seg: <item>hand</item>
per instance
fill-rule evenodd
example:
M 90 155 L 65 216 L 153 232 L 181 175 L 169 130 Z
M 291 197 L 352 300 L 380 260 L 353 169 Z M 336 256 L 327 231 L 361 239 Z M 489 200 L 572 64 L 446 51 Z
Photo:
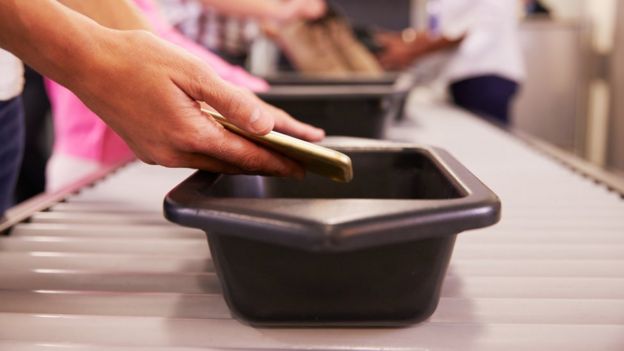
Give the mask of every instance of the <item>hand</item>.
M 327 10 L 327 6 L 324 0 L 294 0 L 294 2 L 298 2 L 300 4 L 299 8 L 299 12 L 300 18 L 305 19 L 316 19 L 321 17 L 325 14 Z
M 422 33 L 415 34 L 410 40 L 406 41 L 402 35 L 398 33 L 380 33 L 376 35 L 377 42 L 385 49 L 378 55 L 378 58 L 382 66 L 386 69 L 404 69 L 411 65 L 424 51 L 427 41 L 426 34 Z
M 201 113 L 197 101 L 204 101 L 229 118 L 232 123 L 249 132 L 257 134 L 266 134 L 276 125 L 285 131 L 300 136 L 316 139 L 322 135 L 318 130 L 295 122 L 288 116 L 267 105 L 249 91 L 232 86 L 219 78 L 197 58 L 143 31 L 127 31 L 123 32 L 103 29 L 103 34 L 94 33 L 97 45 L 93 45 L 90 60 L 85 60 L 85 67 L 76 67 L 77 73 L 66 83 L 83 101 L 124 139 L 140 159 L 151 164 L 158 164 L 170 167 L 188 167 L 227 173 L 253 173 L 302 177 L 304 172 L 300 165 L 278 154 L 263 148 L 226 130 L 219 124 Z
M 289 0 L 284 6 L 284 11 L 281 20 L 286 21 L 290 21 L 300 19 L 309 20 L 316 19 L 322 17 L 325 13 L 327 9 L 326 5 L 325 0 Z
M 399 34 L 391 33 L 381 33 L 376 36 L 376 41 L 383 47 L 383 51 L 378 54 L 378 58 L 381 65 L 386 69 L 392 70 L 403 69 L 409 66 L 413 60 L 410 45 L 403 41 Z

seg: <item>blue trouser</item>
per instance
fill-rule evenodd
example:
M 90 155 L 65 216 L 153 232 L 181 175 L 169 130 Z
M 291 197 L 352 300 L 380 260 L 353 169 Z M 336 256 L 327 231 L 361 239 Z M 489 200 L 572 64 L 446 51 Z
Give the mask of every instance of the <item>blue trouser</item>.
M 8 208 L 13 204 L 13 193 L 23 154 L 24 140 L 24 128 L 23 107 L 21 98 L 15 98 L 7 101 L 0 101 L 0 219 Z
M 455 104 L 479 115 L 486 117 L 492 118 L 504 124 L 509 124 L 511 104 L 519 88 L 519 83 L 496 75 L 486 75 L 453 82 L 449 89 Z

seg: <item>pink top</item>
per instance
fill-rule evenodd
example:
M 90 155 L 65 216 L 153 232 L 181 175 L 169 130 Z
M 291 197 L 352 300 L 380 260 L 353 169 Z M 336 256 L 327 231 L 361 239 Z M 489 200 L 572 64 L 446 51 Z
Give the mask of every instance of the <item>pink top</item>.
M 54 117 L 55 139 L 55 151 L 68 155 L 99 162 L 103 164 L 111 164 L 128 158 L 133 155 L 126 143 L 91 111 L 69 90 L 50 80 L 46 80 L 47 91 L 51 102 Z M 180 34 L 161 18 L 157 9 L 151 0 L 133 0 L 150 22 L 156 33 L 164 39 L 185 49 L 202 59 L 222 78 L 234 84 L 256 91 L 266 91 L 269 87 L 265 81 L 251 75 L 241 68 L 229 64 L 216 55 L 203 48 Z

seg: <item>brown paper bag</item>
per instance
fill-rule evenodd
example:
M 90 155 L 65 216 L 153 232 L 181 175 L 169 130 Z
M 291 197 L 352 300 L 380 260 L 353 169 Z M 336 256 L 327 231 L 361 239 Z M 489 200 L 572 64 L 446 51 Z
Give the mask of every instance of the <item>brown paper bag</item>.
M 336 17 L 328 20 L 325 25 L 325 30 L 330 38 L 337 53 L 342 57 L 342 61 L 349 67 L 350 72 L 371 75 L 381 75 L 383 70 L 378 61 L 368 49 L 356 39 L 350 25 L 343 19 Z
M 376 59 L 356 38 L 347 20 L 333 13 L 323 18 L 307 22 L 300 21 L 289 24 L 272 34 L 276 42 L 298 71 L 306 74 L 345 77 L 353 74 L 375 76 L 381 75 L 383 70 Z

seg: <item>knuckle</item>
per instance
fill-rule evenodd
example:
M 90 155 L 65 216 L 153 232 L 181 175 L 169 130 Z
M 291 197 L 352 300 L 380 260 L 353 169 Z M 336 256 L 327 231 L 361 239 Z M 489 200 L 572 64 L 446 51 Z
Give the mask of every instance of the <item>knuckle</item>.
M 172 138 L 172 144 L 178 149 L 190 152 L 199 152 L 205 148 L 206 139 L 201 131 L 196 129 L 183 133 L 176 133 L 177 135 Z
M 183 123 L 179 123 L 176 125 L 171 127 L 167 132 L 167 141 L 163 145 L 174 151 L 191 152 L 200 152 L 205 149 L 205 145 L 210 133 L 208 133 L 211 128 L 210 127 L 205 121 L 197 122 L 199 121 L 190 122 L 191 118 L 186 118 L 187 122 Z
M 177 155 L 173 153 L 163 152 L 162 153 L 158 153 L 160 154 L 154 158 L 155 162 L 160 165 L 165 167 L 172 168 L 181 167 L 182 165 L 181 158 Z
M 137 159 L 142 162 L 149 165 L 155 165 L 155 161 L 152 158 L 145 154 L 144 150 L 138 149 L 134 147 L 133 146 L 133 151 Z
M 226 155 L 228 152 L 228 143 L 223 136 L 220 136 L 213 140 L 213 148 L 214 152 L 218 155 Z
M 187 68 L 194 78 L 195 83 L 203 90 L 207 92 L 209 96 L 218 95 L 221 91 L 221 85 L 226 82 L 210 69 L 210 65 L 194 55 L 189 55 L 187 62 Z
M 218 124 L 208 132 L 203 133 L 193 140 L 193 147 L 195 148 L 195 152 L 206 153 L 219 157 L 220 156 L 227 155 L 229 152 L 228 142 L 226 136 L 226 130 Z
M 142 162 L 149 165 L 154 165 L 157 163 L 150 158 L 146 157 L 142 155 L 137 155 L 137 158 Z
M 240 158 L 240 165 L 243 169 L 248 171 L 255 172 L 259 171 L 263 169 L 263 163 L 259 157 L 253 153 L 247 153 Z
M 227 115 L 227 117 L 232 119 L 239 120 L 243 120 L 248 116 L 244 115 L 249 111 L 246 111 L 246 102 L 249 98 L 244 90 L 238 88 L 234 88 L 228 93 L 223 93 L 221 97 L 224 111 Z
M 185 73 L 185 77 L 193 77 L 188 80 L 188 93 L 194 98 L 202 101 L 211 99 L 211 97 L 216 95 L 219 90 L 215 88 L 215 77 L 206 69 L 206 65 L 191 54 L 190 56 L 186 58 L 184 68 L 181 69 Z
M 201 136 L 193 135 L 186 139 L 187 140 L 182 141 L 181 149 L 191 152 L 203 152 L 201 151 L 205 149 L 205 143 L 206 143 L 205 139 L 200 137 Z
M 207 88 L 212 86 L 213 80 L 209 75 L 205 73 L 204 68 L 199 65 L 195 64 L 193 68 L 195 72 L 197 72 L 195 75 L 195 81 L 197 85 L 197 89 L 207 89 Z

